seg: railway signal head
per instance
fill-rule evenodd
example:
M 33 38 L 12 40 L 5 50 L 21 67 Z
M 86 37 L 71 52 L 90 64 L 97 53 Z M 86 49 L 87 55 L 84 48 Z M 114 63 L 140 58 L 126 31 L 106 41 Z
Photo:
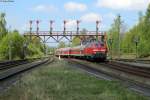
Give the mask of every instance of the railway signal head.
M 82 20 L 77 20 L 77 24 L 79 24 L 81 21 Z
M 37 20 L 36 23 L 39 24 L 39 20 Z
M 102 21 L 97 20 L 96 23 L 97 24 L 98 24 Z
M 31 24 L 34 22 L 31 20 L 28 22 Z
M 69 21 L 66 20 L 64 20 L 64 24 L 65 24 Z
M 64 29 L 66 29 L 66 23 L 69 21 L 65 20 L 63 21 L 64 25 Z
M 98 32 L 98 27 L 100 22 L 98 19 L 96 22 L 96 29 Z
M 137 36 L 135 36 L 133 40 L 136 44 L 139 43 L 139 37 Z
M 54 22 L 54 20 L 50 20 L 50 23 L 53 24 Z

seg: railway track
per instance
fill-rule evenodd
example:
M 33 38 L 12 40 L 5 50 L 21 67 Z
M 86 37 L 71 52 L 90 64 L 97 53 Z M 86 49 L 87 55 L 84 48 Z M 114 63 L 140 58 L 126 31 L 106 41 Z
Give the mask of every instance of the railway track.
M 32 59 L 24 60 L 10 61 L 0 62 L 0 66 L 2 66 L 4 67 L 1 67 L 0 72 L 0 93 L 1 93 L 6 90 L 15 83 L 20 80 L 22 76 L 23 76 L 28 72 L 32 70 L 32 69 L 37 67 L 41 65 L 50 63 L 54 61 L 53 57 L 49 58 L 51 57 L 47 58 L 42 58 L 44 59 L 36 58 Z M 5 65 L 5 67 L 3 66 Z
M 0 62 L 0 70 L 2 70 L 14 67 L 20 65 L 25 64 L 30 62 L 32 61 L 26 60 L 13 60 L 15 61 L 10 61 Z
M 150 60 L 148 59 L 115 59 L 113 60 L 119 61 L 128 62 L 132 62 L 145 64 L 150 64 Z
M 0 70 L 4 70 L 7 69 L 18 66 L 19 65 L 27 64 L 28 63 L 41 59 L 41 58 L 31 58 L 29 59 L 18 60 L 4 61 L 0 61 Z M 47 57 L 43 57 L 45 58 Z M 42 59 L 43 59 L 43 58 L 42 58 Z
M 127 73 L 139 76 L 143 77 L 150 78 L 150 66 L 149 68 L 147 67 L 146 67 L 142 66 L 144 67 L 134 66 L 129 64 L 125 64 L 114 62 L 110 62 L 108 63 L 100 63 L 103 65 L 117 70 Z
M 85 70 L 89 73 L 93 75 L 94 75 L 99 78 L 99 77 L 107 80 L 118 80 L 124 84 L 130 89 L 147 96 L 150 96 L 150 67 L 149 69 L 147 68 L 137 67 L 137 68 L 134 66 L 120 65 L 120 64 L 115 62 L 97 63 L 90 62 L 81 60 L 71 59 L 67 59 L 69 63 L 74 64 L 83 70 Z
M 42 64 L 47 63 L 49 60 L 50 62 L 50 59 L 48 58 L 38 59 L 40 58 L 36 58 L 27 60 L 22 60 L 10 61 L 0 62 L 0 81 L 4 80 L 10 77 L 18 74 L 30 69 Z M 51 60 L 52 61 L 52 58 Z

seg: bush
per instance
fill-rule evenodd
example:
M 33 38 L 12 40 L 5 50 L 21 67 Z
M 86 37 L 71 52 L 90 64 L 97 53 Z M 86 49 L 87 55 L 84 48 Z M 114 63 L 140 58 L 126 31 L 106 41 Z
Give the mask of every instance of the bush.
M 3 37 L 1 42 L 0 45 L 0 53 L 2 57 L 2 58 L 7 59 L 9 58 L 9 52 L 11 48 L 12 59 L 19 58 L 17 57 L 22 58 L 23 58 L 23 51 L 24 37 L 20 35 L 17 31 L 15 31 L 13 32 L 8 34 L 4 37 Z
M 2 38 L 0 45 L 0 55 L 1 59 L 7 59 L 5 60 L 9 59 L 9 53 L 11 49 L 11 58 L 14 59 L 24 59 L 25 56 L 32 57 L 40 57 L 44 54 L 43 51 L 43 44 L 39 43 L 41 42 L 37 43 L 32 43 L 28 44 L 28 45 L 25 49 L 24 44 L 27 40 L 27 39 L 23 37 L 23 36 L 18 33 L 18 31 L 14 31 L 14 32 L 8 34 Z

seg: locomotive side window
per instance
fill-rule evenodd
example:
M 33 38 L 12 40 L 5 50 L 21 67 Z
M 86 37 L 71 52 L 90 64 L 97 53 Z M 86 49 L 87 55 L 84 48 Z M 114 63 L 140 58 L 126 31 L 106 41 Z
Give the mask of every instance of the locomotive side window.
M 90 47 L 91 45 L 89 42 L 86 46 L 86 47 Z
M 101 41 L 98 43 L 100 47 L 104 46 L 104 42 Z
M 95 45 L 97 48 L 101 46 L 97 43 L 95 43 Z
M 90 45 L 92 46 L 90 47 L 94 48 L 95 47 L 94 43 Z
M 104 43 L 99 44 L 102 46 L 104 46 Z

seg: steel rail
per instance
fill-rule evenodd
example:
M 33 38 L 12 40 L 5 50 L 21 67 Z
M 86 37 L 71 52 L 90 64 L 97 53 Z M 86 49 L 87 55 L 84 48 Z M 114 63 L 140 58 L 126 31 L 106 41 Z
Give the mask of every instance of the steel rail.
M 89 64 L 89 62 L 87 63 L 85 63 L 87 61 L 84 61 L 84 64 L 83 61 L 84 60 L 78 61 L 70 59 L 66 59 L 69 63 L 74 64 L 79 66 L 75 66 L 89 72 L 90 74 L 93 73 L 91 74 L 97 76 L 95 77 L 101 78 L 101 75 L 106 75 L 106 76 L 102 76 L 103 80 L 104 78 L 103 77 L 106 77 L 106 81 L 107 80 L 112 79 L 110 80 L 118 79 L 116 80 L 120 80 L 121 83 L 125 85 L 130 89 L 139 93 L 141 93 L 147 96 L 150 96 L 150 85 L 139 81 L 133 80 L 130 78 L 125 77 L 121 75 L 120 74 L 120 73 L 113 72 L 113 73 L 108 71 L 104 71 L 103 69 L 101 70 L 102 67 L 104 67 L 112 69 L 119 71 L 122 71 L 115 68 L 109 67 L 107 66 L 113 66 L 111 65 L 109 64 L 111 63 L 102 63 L 98 64 L 100 63 L 96 64 L 98 63 L 95 64 L 91 62 Z M 98 66 L 102 66 L 100 67 L 98 69 Z M 107 77 L 109 77 L 111 78 L 107 79 Z M 91 63 L 92 63 L 92 65 L 90 64 Z M 94 65 L 95 67 L 92 66 Z M 116 65 L 112 65 L 114 66 Z
M 31 59 L 18 60 L 5 61 L 1 61 L 0 64 L 0 70 L 8 69 L 13 67 L 17 67 L 15 66 L 26 64 L 34 61 L 39 59 L 41 58 L 29 58 Z
M 113 60 L 118 61 L 131 62 L 139 63 L 146 64 L 150 64 L 150 59 L 115 59 Z
M 114 62 L 109 62 L 111 63 L 101 63 L 101 65 L 103 65 L 107 67 L 111 68 L 124 72 L 135 75 L 143 77 L 150 78 L 150 68 L 144 67 L 145 66 L 141 67 L 136 66 L 138 67 L 130 65 L 126 65 Z
M 0 81 L 1 81 L 10 77 L 18 74 L 30 69 L 35 67 L 39 65 L 45 64 L 45 63 L 49 62 L 50 58 L 46 58 L 44 59 L 38 60 L 34 60 L 34 61 L 19 65 L 15 67 L 12 67 L 0 72 Z M 51 62 L 53 61 L 52 59 Z

